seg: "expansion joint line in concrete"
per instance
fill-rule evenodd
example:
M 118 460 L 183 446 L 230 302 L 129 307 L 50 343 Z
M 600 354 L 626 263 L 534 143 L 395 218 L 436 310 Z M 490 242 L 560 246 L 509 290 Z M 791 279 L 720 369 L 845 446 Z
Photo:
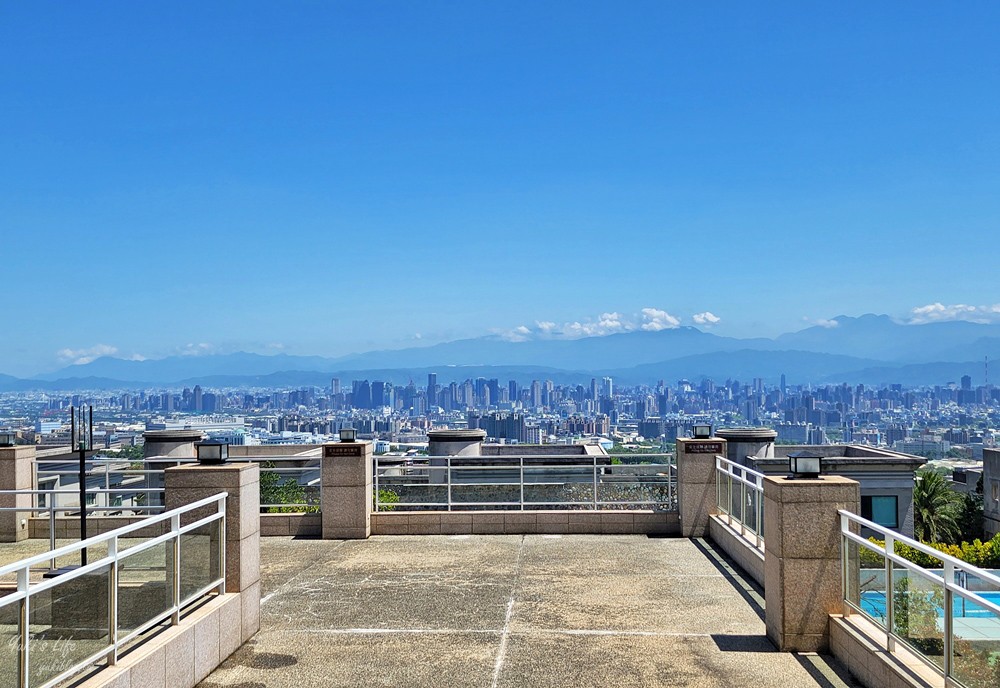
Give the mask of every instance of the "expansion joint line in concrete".
M 519 579 L 521 570 L 521 563 L 524 549 L 525 537 L 523 534 L 520 539 L 510 595 L 508 600 L 505 619 L 503 628 L 501 632 L 500 642 L 492 679 L 491 688 L 497 688 L 500 674 L 504 664 L 507 646 L 510 633 L 510 627 L 515 601 L 515 597 L 519 583 Z

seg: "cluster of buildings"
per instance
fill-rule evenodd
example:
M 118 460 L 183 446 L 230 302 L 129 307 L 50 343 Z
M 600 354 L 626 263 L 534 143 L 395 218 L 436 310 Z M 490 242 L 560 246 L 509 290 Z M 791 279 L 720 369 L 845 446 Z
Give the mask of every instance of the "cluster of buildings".
M 695 424 L 708 423 L 715 427 L 756 426 L 775 429 L 779 444 L 853 444 L 887 448 L 928 458 L 979 461 L 985 449 L 996 445 L 1000 417 L 1000 389 L 987 385 L 975 387 L 967 376 L 957 384 L 908 389 L 897 383 L 883 386 L 847 385 L 808 386 L 766 383 L 762 378 L 718 382 L 708 379 L 626 386 L 607 376 L 569 384 L 537 379 L 527 383 L 481 378 L 440 382 L 433 372 L 419 385 L 411 379 L 405 386 L 382 380 L 332 378 L 328 386 L 291 389 L 204 389 L 199 385 L 177 389 L 142 389 L 68 394 L 18 393 L 0 394 L 0 426 L 14 429 L 23 443 L 60 445 L 68 442 L 70 406 L 94 408 L 95 440 L 107 445 L 135 443 L 143 430 L 191 427 L 238 444 L 319 443 L 335 438 L 343 427 L 352 427 L 363 437 L 386 445 L 423 443 L 430 429 L 482 429 L 491 442 L 510 444 L 571 444 L 590 441 L 668 449 Z

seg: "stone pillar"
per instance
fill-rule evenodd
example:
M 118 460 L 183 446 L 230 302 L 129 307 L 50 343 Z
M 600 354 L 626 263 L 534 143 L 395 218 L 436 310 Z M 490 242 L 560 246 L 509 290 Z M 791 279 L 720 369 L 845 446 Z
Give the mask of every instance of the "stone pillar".
M 33 490 L 34 477 L 33 462 L 37 451 L 33 445 L 0 447 L 0 490 Z M 32 494 L 22 494 L 16 495 L 0 494 L 0 507 L 25 507 L 25 512 L 0 511 L 0 542 L 16 542 L 27 538 L 29 534 L 28 520 L 32 514 L 31 509 L 33 502 Z
M 860 513 L 860 484 L 856 481 L 838 476 L 823 476 L 817 479 L 797 479 L 770 477 L 764 479 L 765 602 L 767 635 L 781 651 L 813 652 L 826 651 L 829 645 L 829 614 L 843 611 L 840 521 L 838 508 Z
M 679 518 L 682 537 L 705 537 L 708 532 L 709 516 L 717 510 L 716 473 L 715 459 L 717 455 L 726 456 L 727 441 L 717 437 L 693 439 L 680 437 L 676 441 L 677 488 Z
M 165 498 L 167 510 L 171 510 L 223 492 L 227 493 L 226 518 L 226 592 L 242 594 L 242 631 L 241 638 L 244 642 L 259 630 L 260 586 L 260 493 L 259 466 L 254 463 L 229 463 L 220 465 L 191 464 L 166 468 L 165 473 Z M 182 524 L 195 521 L 212 513 L 212 508 L 196 510 L 184 518 Z
M 321 469 L 321 498 L 322 538 L 327 539 L 367 539 L 371 533 L 371 515 L 373 507 L 373 446 L 371 442 L 340 442 L 324 445 Z

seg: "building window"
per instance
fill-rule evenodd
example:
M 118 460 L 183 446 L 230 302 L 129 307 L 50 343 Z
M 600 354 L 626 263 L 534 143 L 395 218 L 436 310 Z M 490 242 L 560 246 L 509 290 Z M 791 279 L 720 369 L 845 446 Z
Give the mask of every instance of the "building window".
M 898 527 L 897 509 L 898 499 L 896 496 L 861 496 L 861 512 L 862 517 L 882 526 L 890 528 L 894 528 Z
M 992 490 L 992 497 L 993 501 L 1000 501 L 1000 482 L 993 481 L 991 486 Z

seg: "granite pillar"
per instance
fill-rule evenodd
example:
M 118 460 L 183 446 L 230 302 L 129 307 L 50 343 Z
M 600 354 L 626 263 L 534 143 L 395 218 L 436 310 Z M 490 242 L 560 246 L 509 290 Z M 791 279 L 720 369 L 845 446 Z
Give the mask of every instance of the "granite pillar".
M 725 456 L 727 451 L 727 441 L 716 437 L 691 439 L 687 438 L 677 438 L 676 444 L 677 488 L 679 518 L 682 537 L 706 537 L 708 532 L 709 516 L 717 510 L 716 475 L 716 455 Z
M 226 514 L 226 592 L 242 594 L 242 641 L 246 640 L 259 630 L 260 584 L 260 491 L 259 468 L 256 463 L 229 463 L 220 465 L 204 464 L 192 464 L 172 467 L 165 470 L 165 498 L 167 510 L 171 510 L 223 492 L 227 493 Z M 206 507 L 185 515 L 181 525 L 192 522 L 213 513 L 214 507 Z
M 32 490 L 34 483 L 34 472 L 33 467 L 36 451 L 33 445 L 0 447 L 0 490 Z M 0 542 L 16 542 L 27 538 L 29 534 L 28 519 L 32 515 L 33 497 L 30 493 L 16 495 L 8 494 L 0 494 L 0 507 L 25 507 L 24 512 L 0 511 Z
M 860 513 L 860 484 L 856 481 L 838 476 L 823 476 L 816 479 L 797 479 L 770 477 L 764 479 L 765 602 L 767 635 L 781 651 L 811 652 L 826 651 L 829 646 L 829 614 L 841 613 L 843 596 L 839 508 Z
M 322 538 L 327 539 L 367 539 L 371 533 L 371 515 L 373 507 L 373 446 L 371 442 L 340 442 L 324 445 L 321 470 L 321 492 Z

